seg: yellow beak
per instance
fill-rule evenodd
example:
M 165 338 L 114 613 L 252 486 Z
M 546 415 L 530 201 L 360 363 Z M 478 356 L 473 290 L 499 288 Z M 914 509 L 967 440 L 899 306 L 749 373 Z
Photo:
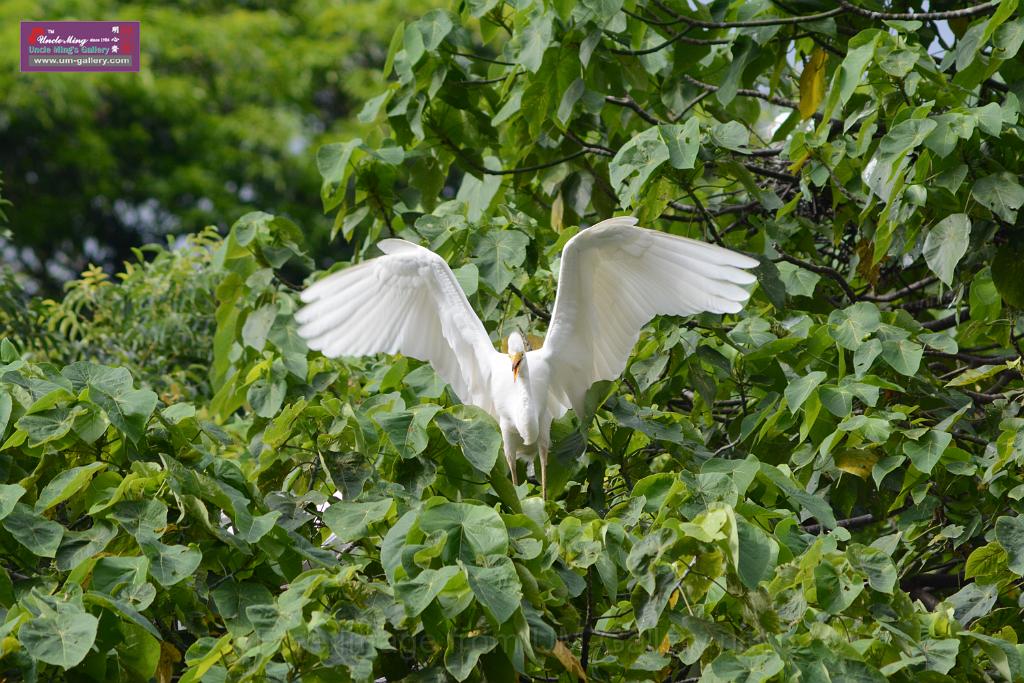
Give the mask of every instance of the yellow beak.
M 520 352 L 510 354 L 512 361 L 512 365 L 513 379 L 515 382 L 518 378 L 519 371 L 522 361 L 524 355 Z

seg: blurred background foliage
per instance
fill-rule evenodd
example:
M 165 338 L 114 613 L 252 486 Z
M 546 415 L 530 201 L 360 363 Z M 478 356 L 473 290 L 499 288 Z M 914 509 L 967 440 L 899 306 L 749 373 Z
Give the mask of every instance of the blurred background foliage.
M 22 19 L 130 19 L 142 21 L 142 71 L 137 74 L 21 74 L 16 49 L 0 54 L 0 163 L 14 236 L 3 242 L 2 256 L 51 292 L 93 262 L 114 267 L 130 256 L 132 247 L 216 225 L 224 229 L 252 206 L 272 210 L 300 222 L 319 253 L 327 253 L 327 222 L 316 205 L 319 180 L 313 160 L 319 143 L 327 137 L 368 134 L 369 127 L 354 118 L 364 100 L 375 93 L 394 22 L 426 10 L 428 2 L 404 0 L 264 2 L 151 2 L 134 4 L 99 0 L 48 2 L 10 0 L 0 3 L 0 38 L 16 46 Z

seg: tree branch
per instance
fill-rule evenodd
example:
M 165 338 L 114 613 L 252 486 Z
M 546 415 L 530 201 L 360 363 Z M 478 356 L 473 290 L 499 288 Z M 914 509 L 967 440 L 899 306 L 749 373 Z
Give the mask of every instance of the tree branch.
M 889 302 L 907 295 L 932 284 L 938 280 L 937 276 L 932 275 L 910 284 L 900 289 L 891 291 L 880 295 L 860 295 L 863 300 L 875 302 Z
M 931 331 L 942 331 L 956 326 L 961 322 L 967 321 L 970 316 L 969 310 L 964 310 L 956 312 L 945 318 L 929 321 L 922 323 L 922 327 Z
M 804 261 L 784 253 L 780 252 L 780 256 L 776 261 L 784 261 L 788 262 L 829 278 L 836 282 L 841 288 L 851 302 L 855 302 L 860 299 L 852 287 L 839 272 L 832 268 L 827 266 L 819 265 Z
M 533 314 L 545 321 L 550 321 L 550 314 L 544 309 L 531 301 L 515 286 L 510 284 L 509 288 Z
M 665 123 L 639 105 L 631 96 L 620 97 L 616 97 L 609 95 L 604 98 L 606 102 L 631 109 L 639 115 L 645 121 L 653 125 L 660 125 Z
M 883 20 L 935 20 L 971 17 L 993 11 L 1000 4 L 999 0 L 995 0 L 971 7 L 955 10 L 933 12 L 903 13 L 890 13 L 870 10 L 856 6 L 846 0 L 839 0 L 839 4 L 846 10 L 870 19 Z
M 849 529 L 855 529 L 867 526 L 879 520 L 871 513 L 844 519 L 837 520 L 837 526 Z M 812 534 L 818 534 L 822 530 L 823 525 L 819 523 L 804 524 L 800 527 L 806 532 Z
M 685 16 L 671 10 L 659 1 L 658 5 L 674 16 L 675 20 L 668 22 L 655 22 L 661 25 L 672 25 L 680 23 L 686 23 L 692 26 L 705 29 L 724 29 L 788 25 L 817 21 L 838 15 L 846 11 L 841 7 L 813 14 L 801 16 L 735 21 L 730 22 L 724 21 L 708 21 Z

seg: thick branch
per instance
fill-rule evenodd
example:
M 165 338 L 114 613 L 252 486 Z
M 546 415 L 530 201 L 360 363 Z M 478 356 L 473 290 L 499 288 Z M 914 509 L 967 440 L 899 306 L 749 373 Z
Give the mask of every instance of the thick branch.
M 790 17 L 779 17 L 767 19 L 759 19 L 739 21 L 708 21 L 685 16 L 671 10 L 662 3 L 657 4 L 677 18 L 673 21 L 667 22 L 655 22 L 661 25 L 671 25 L 679 23 L 686 23 L 691 26 L 707 29 L 725 29 L 797 24 L 825 19 L 843 13 L 846 9 L 841 7 L 814 14 Z
M 714 207 L 705 207 L 704 212 L 716 216 L 730 214 L 746 213 L 760 208 L 760 203 L 757 201 L 751 201 L 741 204 L 737 204 Z M 675 210 L 683 213 L 698 214 L 702 213 L 698 207 L 684 204 L 674 201 L 669 201 L 668 205 Z M 667 215 L 662 217 L 671 220 L 690 220 L 675 216 Z
M 868 301 L 879 302 L 890 302 L 914 292 L 935 283 L 938 279 L 936 276 L 929 276 L 910 284 L 900 289 L 895 290 L 878 295 L 862 295 L 861 298 Z
M 922 327 L 931 331 L 942 331 L 956 326 L 961 322 L 966 322 L 969 318 L 969 310 L 963 310 L 954 313 L 945 318 L 922 323 Z
M 993 11 L 1001 3 L 996 0 L 971 7 L 955 10 L 931 12 L 903 13 L 890 13 L 870 10 L 856 6 L 846 0 L 839 0 L 839 4 L 845 9 L 865 17 L 878 20 L 924 20 L 922 21 L 971 17 Z

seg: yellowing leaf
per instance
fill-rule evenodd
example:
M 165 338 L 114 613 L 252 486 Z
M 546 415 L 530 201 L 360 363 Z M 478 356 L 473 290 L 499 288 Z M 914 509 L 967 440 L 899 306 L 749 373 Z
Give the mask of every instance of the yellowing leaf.
M 810 157 L 809 152 L 805 151 L 788 167 L 788 171 L 795 174 L 803 167 Z
M 550 217 L 551 227 L 556 233 L 560 233 L 564 226 L 563 222 L 564 208 L 564 201 L 562 193 L 560 191 L 552 204 Z
M 563 666 L 565 670 L 575 677 L 579 681 L 587 682 L 587 678 L 586 674 L 580 662 L 572 652 L 566 646 L 563 641 L 557 641 L 551 653 Z
M 799 88 L 800 93 L 799 110 L 802 120 L 806 120 L 813 115 L 824 98 L 825 80 L 825 67 L 827 63 L 827 54 L 822 48 L 816 48 L 813 52 L 800 77 Z
M 667 632 L 658 648 L 658 652 L 663 655 L 668 651 L 670 647 L 670 642 Z
M 879 457 L 875 451 L 868 449 L 856 449 L 852 448 L 843 450 L 835 455 L 835 462 L 838 469 L 862 478 L 867 479 Z

